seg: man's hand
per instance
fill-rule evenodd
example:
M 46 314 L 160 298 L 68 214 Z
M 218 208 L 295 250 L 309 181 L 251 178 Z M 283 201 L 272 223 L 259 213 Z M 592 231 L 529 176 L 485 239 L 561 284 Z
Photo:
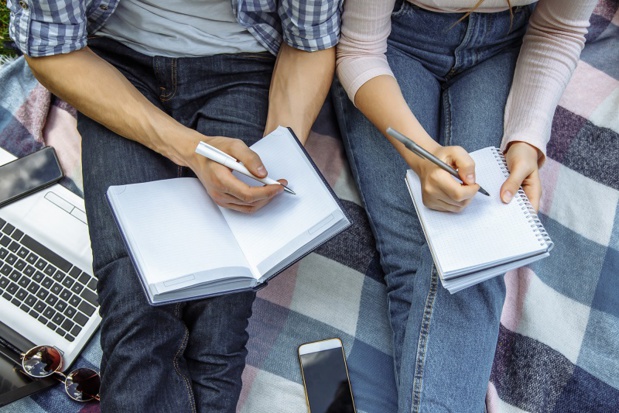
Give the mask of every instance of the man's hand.
M 522 187 L 536 212 L 538 211 L 542 190 L 541 182 L 539 174 L 538 164 L 539 154 L 538 149 L 524 142 L 518 141 L 510 145 L 505 154 L 508 168 L 511 174 L 501 187 L 500 193 L 501 199 L 504 203 L 509 203 L 520 187 Z
M 124 137 L 135 141 L 166 157 L 178 165 L 191 168 L 195 173 L 218 205 L 244 212 L 253 212 L 265 205 L 284 188 L 279 185 L 250 186 L 237 179 L 230 170 L 195 153 L 195 149 L 200 139 L 210 143 L 244 163 L 247 168 L 258 177 L 264 177 L 267 173 L 259 157 L 240 140 L 222 137 L 208 137 L 182 125 L 148 101 L 119 71 L 87 48 L 72 53 L 39 58 L 26 58 L 37 79 L 53 93 L 65 100 L 82 113 Z M 65 73 L 73 73 L 68 78 Z
M 416 171 L 421 181 L 423 202 L 429 208 L 440 211 L 458 212 L 464 209 L 471 201 L 479 189 L 479 185 L 475 184 L 475 164 L 471 157 L 462 147 L 449 146 L 447 147 L 440 147 L 434 151 L 434 155 L 458 171 L 460 177 L 464 184 L 457 181 L 451 175 L 428 160 L 422 160 L 413 154 L 406 155 L 406 159 L 412 169 Z
M 252 186 L 245 183 L 232 174 L 231 169 L 194 153 L 188 161 L 188 165 L 196 174 L 213 200 L 220 206 L 245 213 L 252 213 L 264 206 L 284 190 L 283 186 L 277 185 Z M 247 169 L 255 176 L 262 178 L 267 177 L 267 171 L 258 155 L 254 152 L 241 140 L 217 136 L 202 139 L 207 143 L 232 156 L 244 164 Z M 286 186 L 286 180 L 280 180 Z

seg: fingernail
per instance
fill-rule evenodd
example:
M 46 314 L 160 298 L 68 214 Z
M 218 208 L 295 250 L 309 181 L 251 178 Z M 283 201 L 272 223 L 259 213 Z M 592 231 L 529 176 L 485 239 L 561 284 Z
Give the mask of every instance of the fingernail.
M 475 182 L 475 178 L 473 174 L 470 174 L 466 176 L 467 185 L 468 184 L 474 184 Z
M 263 165 L 259 165 L 261 166 L 258 166 L 257 170 L 260 175 L 264 175 L 266 174 L 266 170 L 264 166 Z
M 503 200 L 505 203 L 509 203 L 512 199 L 513 198 L 513 194 L 509 191 L 505 191 L 503 194 Z

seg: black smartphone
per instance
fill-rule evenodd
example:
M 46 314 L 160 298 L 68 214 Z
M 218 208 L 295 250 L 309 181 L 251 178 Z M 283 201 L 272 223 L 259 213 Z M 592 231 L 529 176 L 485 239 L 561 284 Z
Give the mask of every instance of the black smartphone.
M 0 166 L 0 207 L 1 207 L 39 190 L 49 186 L 57 182 L 63 177 L 63 173 L 55 151 L 52 147 L 45 147 L 38 151 Z
M 356 413 L 345 355 L 341 340 L 337 338 L 332 338 L 324 340 L 302 344 L 298 349 L 298 353 L 308 409 L 310 413 Z

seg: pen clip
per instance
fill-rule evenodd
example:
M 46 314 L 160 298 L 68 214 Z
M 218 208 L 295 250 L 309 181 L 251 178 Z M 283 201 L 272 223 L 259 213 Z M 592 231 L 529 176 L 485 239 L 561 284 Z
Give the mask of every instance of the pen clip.
M 422 159 L 429 160 L 423 153 L 419 151 L 415 148 L 411 146 L 409 149 L 416 154 Z

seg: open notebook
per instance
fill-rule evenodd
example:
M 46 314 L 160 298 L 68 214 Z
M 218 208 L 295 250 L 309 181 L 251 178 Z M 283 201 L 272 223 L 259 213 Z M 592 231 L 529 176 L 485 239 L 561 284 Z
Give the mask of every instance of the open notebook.
M 107 196 L 149 300 L 153 305 L 258 288 L 284 269 L 351 225 L 338 200 L 291 130 L 280 127 L 250 147 L 259 154 L 271 177 L 287 179 L 296 195 L 283 192 L 263 208 L 252 214 L 246 214 L 219 207 L 210 197 L 197 178 L 181 178 L 110 187 Z M 236 176 L 250 185 L 260 184 L 242 175 Z
M 475 161 L 477 183 L 490 193 L 490 197 L 477 194 L 469 205 L 459 213 L 440 212 L 430 209 L 423 205 L 419 177 L 411 170 L 407 171 L 406 180 L 411 196 L 443 285 L 452 293 L 513 269 L 526 265 L 548 256 L 553 244 L 523 191 L 520 189 L 510 204 L 505 204 L 500 200 L 499 190 L 509 173 L 503 156 L 497 148 L 488 147 L 469 154 Z

